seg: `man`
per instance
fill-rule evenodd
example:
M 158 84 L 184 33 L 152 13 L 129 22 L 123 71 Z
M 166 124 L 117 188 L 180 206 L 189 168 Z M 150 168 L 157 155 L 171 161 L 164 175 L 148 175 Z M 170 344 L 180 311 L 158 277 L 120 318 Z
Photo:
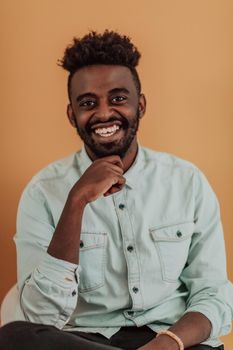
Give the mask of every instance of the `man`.
M 224 244 L 218 202 L 204 175 L 192 164 L 171 155 L 152 151 L 139 146 L 137 140 L 138 123 L 146 111 L 146 98 L 141 92 L 140 82 L 136 69 L 140 54 L 129 38 L 106 30 L 102 35 L 92 32 L 81 39 L 74 39 L 73 45 L 66 49 L 61 65 L 69 72 L 68 85 L 69 103 L 67 112 L 70 123 L 77 131 L 84 143 L 82 150 L 65 159 L 52 164 L 35 176 L 26 188 L 21 199 L 18 212 L 16 240 L 18 263 L 18 281 L 21 309 L 27 322 L 17 321 L 4 326 L 0 332 L 1 349 L 103 349 L 182 350 L 224 349 L 218 337 L 230 331 L 232 315 L 232 286 L 226 276 Z

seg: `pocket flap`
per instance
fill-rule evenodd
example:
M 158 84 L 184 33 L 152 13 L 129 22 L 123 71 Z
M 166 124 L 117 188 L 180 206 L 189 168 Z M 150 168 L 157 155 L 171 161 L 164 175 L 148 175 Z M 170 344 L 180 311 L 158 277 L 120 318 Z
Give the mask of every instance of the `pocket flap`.
M 157 228 L 152 228 L 150 229 L 150 233 L 154 241 L 174 241 L 178 242 L 186 239 L 190 237 L 193 233 L 194 227 L 194 223 L 192 222 L 186 222 L 188 223 L 183 223 L 172 225 L 159 227 Z
M 105 246 L 106 239 L 107 235 L 106 233 L 95 233 L 83 232 L 81 233 L 80 242 L 80 246 L 81 250 L 96 248 Z

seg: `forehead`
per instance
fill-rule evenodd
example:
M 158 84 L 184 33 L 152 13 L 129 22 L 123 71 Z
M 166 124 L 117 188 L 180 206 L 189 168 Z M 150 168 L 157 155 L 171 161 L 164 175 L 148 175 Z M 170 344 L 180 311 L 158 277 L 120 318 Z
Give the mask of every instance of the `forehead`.
M 97 94 L 101 94 L 106 93 L 111 90 L 115 88 L 126 88 L 131 92 L 136 94 L 136 89 L 132 74 L 129 68 L 124 66 L 112 65 L 95 65 L 84 67 L 75 72 L 71 80 L 71 95 L 83 94 L 84 93 L 89 92 Z

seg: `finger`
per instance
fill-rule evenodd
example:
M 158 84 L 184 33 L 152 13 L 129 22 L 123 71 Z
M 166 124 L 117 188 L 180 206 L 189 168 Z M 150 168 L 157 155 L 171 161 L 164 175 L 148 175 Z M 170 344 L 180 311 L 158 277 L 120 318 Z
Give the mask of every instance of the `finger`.
M 119 174 L 117 175 L 122 175 L 123 173 L 123 169 L 117 165 L 109 163 L 107 164 L 107 168 L 112 170 L 113 172 Z
M 122 176 L 121 175 L 118 179 L 118 182 L 114 185 L 117 186 L 122 186 L 126 183 L 126 179 Z
M 104 166 L 100 166 L 102 167 L 97 171 L 101 170 L 101 173 L 104 179 L 106 177 L 110 179 L 111 178 L 113 178 L 115 180 L 115 184 L 117 182 L 119 178 L 123 175 L 123 170 L 119 167 L 113 164 L 107 163 L 109 164 L 104 164 Z
M 119 177 L 117 182 L 108 189 L 104 194 L 104 196 L 106 196 L 117 192 L 121 190 L 123 187 L 126 181 L 127 180 L 123 177 Z
M 117 175 L 119 174 L 115 174 L 115 175 L 112 179 L 112 186 L 124 185 L 126 181 L 126 179 L 122 176 Z
M 116 155 L 111 155 L 113 156 L 109 156 L 101 158 L 96 161 L 99 161 L 104 160 L 110 163 L 118 165 L 119 167 L 123 169 L 123 165 L 122 161 L 120 157 Z
M 121 189 L 122 191 L 123 185 L 119 186 L 115 185 L 111 187 L 108 191 L 104 193 L 104 196 L 108 196 L 120 191 Z

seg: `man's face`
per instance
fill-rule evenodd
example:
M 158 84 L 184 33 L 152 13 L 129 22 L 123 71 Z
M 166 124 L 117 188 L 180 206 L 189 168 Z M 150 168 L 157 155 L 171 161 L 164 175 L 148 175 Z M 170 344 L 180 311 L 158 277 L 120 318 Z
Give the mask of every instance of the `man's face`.
M 79 69 L 73 76 L 71 82 L 71 103 L 68 107 L 68 116 L 73 126 L 76 127 L 77 131 L 84 143 L 88 153 L 93 158 L 97 158 L 112 155 L 119 155 L 122 159 L 133 144 L 136 148 L 136 135 L 139 123 L 139 118 L 143 116 L 145 108 L 145 99 L 143 95 L 139 96 L 131 73 L 127 67 L 110 65 L 94 65 Z

